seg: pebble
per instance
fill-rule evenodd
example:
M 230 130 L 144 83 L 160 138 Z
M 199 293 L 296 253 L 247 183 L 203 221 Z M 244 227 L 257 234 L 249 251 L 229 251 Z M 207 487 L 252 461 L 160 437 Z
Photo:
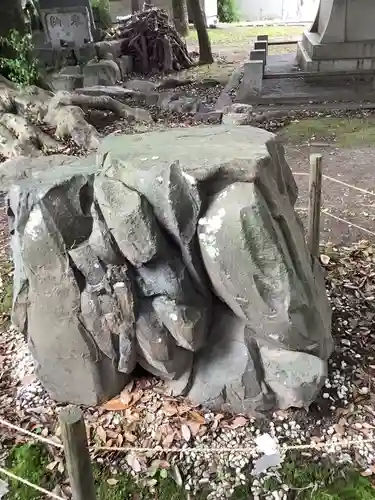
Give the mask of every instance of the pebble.
M 202 439 L 195 438 L 196 443 L 203 442 L 210 448 L 225 446 L 232 447 L 253 445 L 255 437 L 266 433 L 276 437 L 282 448 L 292 444 L 309 444 L 312 436 L 324 436 L 321 442 L 326 443 L 326 447 L 322 451 L 321 456 L 335 455 L 338 462 L 349 462 L 353 460 L 348 450 L 338 445 L 342 437 L 337 434 L 334 425 L 338 420 L 333 421 L 331 414 L 326 418 L 320 413 L 320 418 L 313 419 L 313 413 L 289 412 L 274 412 L 271 422 L 264 421 L 258 422 L 254 419 L 249 420 L 249 425 L 235 430 L 218 427 L 214 433 L 209 431 Z M 246 455 L 236 452 L 230 454 L 220 453 L 185 453 L 172 457 L 171 462 L 177 464 L 184 481 L 185 489 L 194 493 L 210 485 L 211 493 L 207 496 L 211 500 L 220 500 L 231 494 L 234 487 L 245 483 L 248 479 L 252 461 L 260 457 L 255 449 Z M 322 395 L 324 408 L 333 412 L 339 407 L 350 407 L 355 386 L 352 382 L 352 368 L 343 360 L 336 357 L 330 364 L 330 372 L 324 386 Z M 345 439 L 360 441 L 352 449 L 358 452 L 356 456 L 357 463 L 364 471 L 374 465 L 375 447 L 372 443 L 363 443 L 364 439 L 375 439 L 375 434 L 371 424 L 366 425 L 364 405 L 368 403 L 356 406 L 356 422 L 347 427 L 348 434 Z M 253 499 L 285 500 L 290 487 L 278 471 L 268 471 L 264 476 L 254 478 L 251 487 Z M 19 383 L 14 405 L 26 411 L 38 406 L 49 407 L 55 417 L 57 408 L 36 379 L 24 386 Z M 33 361 L 21 334 L 11 331 L 12 341 L 17 340 L 17 347 L 9 358 L 12 380 L 17 384 L 34 373 Z M 163 425 L 165 417 L 163 411 L 158 411 L 138 423 L 137 432 L 151 439 L 155 436 L 159 426 Z M 130 470 L 125 459 L 119 459 L 113 472 L 129 471 L 137 482 L 143 477 Z M 122 423 L 122 417 L 115 413 L 105 427 L 114 428 Z M 353 357 L 358 359 L 355 341 L 349 343 L 342 342 L 338 349 L 353 349 Z M 271 492 L 265 490 L 266 480 L 272 477 L 278 486 Z M 215 421 L 215 413 L 207 412 L 204 417 L 207 428 Z M 91 422 L 101 417 L 101 411 L 86 410 Z M 356 389 L 363 396 L 369 395 L 369 387 L 363 386 Z M 158 394 L 149 404 L 155 401 L 161 402 L 162 398 Z M 316 452 L 310 453 L 306 450 L 306 457 L 316 456 Z M 102 457 L 97 457 L 97 463 L 106 463 Z M 189 445 L 185 443 L 185 449 L 194 444 L 193 440 Z M 33 414 L 34 420 L 39 416 Z

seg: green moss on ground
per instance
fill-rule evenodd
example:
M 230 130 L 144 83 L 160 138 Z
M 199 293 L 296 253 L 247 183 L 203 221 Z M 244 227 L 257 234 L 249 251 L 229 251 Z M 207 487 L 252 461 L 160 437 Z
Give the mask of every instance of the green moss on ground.
M 285 137 L 294 144 L 308 141 L 312 139 L 330 142 L 334 141 L 339 147 L 353 148 L 363 146 L 375 145 L 375 117 L 370 117 L 364 118 L 339 118 L 329 117 L 302 119 L 297 122 L 292 123 L 281 130 L 281 135 Z
M 260 34 L 268 34 L 270 40 L 277 39 L 287 39 L 296 40 L 301 38 L 304 30 L 303 26 L 251 26 L 236 26 L 228 28 L 216 28 L 208 30 L 209 35 L 212 45 L 230 45 L 249 44 L 251 39 L 256 39 L 256 36 Z M 198 41 L 196 30 L 191 30 L 187 38 L 187 41 L 194 42 Z
M 279 480 L 269 479 L 264 488 L 270 492 L 281 488 L 281 483 L 290 486 L 288 500 L 375 500 L 375 490 L 368 478 L 362 477 L 358 472 L 351 468 L 345 468 L 329 464 L 301 463 L 301 457 L 297 455 L 285 462 L 279 473 Z M 149 480 L 155 482 L 155 491 L 151 494 L 147 487 L 143 489 L 133 483 L 132 477 L 125 475 L 119 475 L 111 476 L 108 471 L 94 466 L 94 474 L 98 500 L 187 500 L 187 493 L 175 483 L 171 477 L 164 477 L 160 473 Z M 26 444 L 14 446 L 7 461 L 7 467 L 15 474 L 21 476 L 38 485 L 50 490 L 61 481 L 58 473 L 47 472 L 46 466 L 51 460 L 42 446 Z M 10 493 L 6 496 L 8 500 L 35 500 L 40 497 L 38 492 L 16 481 L 10 481 Z M 232 500 L 251 500 L 251 483 L 249 477 L 249 483 L 235 491 Z M 203 500 L 205 496 L 194 497 L 194 500 Z
M 49 490 L 53 489 L 54 483 L 52 475 L 48 471 L 46 467 L 50 460 L 46 451 L 41 445 L 25 444 L 13 447 L 7 460 L 6 467 L 14 474 L 27 480 L 32 483 Z M 40 498 L 40 494 L 34 489 L 18 481 L 2 478 L 9 482 L 9 487 L 10 493 L 6 496 L 10 500 L 32 500 Z

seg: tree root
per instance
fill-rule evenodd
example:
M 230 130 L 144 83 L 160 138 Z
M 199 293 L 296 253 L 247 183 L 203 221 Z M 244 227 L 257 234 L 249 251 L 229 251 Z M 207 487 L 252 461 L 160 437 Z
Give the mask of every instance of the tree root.
M 28 156 L 36 156 L 40 154 L 58 150 L 62 147 L 59 141 L 71 139 L 80 147 L 89 150 L 97 148 L 100 140 L 100 135 L 96 129 L 86 121 L 85 114 L 89 109 L 95 109 L 113 112 L 119 117 L 148 123 L 152 121 L 151 115 L 144 109 L 130 107 L 112 97 L 103 89 L 102 95 L 71 94 L 67 92 L 59 92 L 55 94 L 46 90 L 33 86 L 21 89 L 1 76 L 0 81 L 0 153 L 7 158 L 23 155 Z M 42 130 L 43 124 L 54 130 L 54 137 Z

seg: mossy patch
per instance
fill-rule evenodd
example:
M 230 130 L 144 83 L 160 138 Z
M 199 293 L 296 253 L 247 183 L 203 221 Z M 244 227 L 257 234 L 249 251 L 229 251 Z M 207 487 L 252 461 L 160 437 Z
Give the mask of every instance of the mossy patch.
M 329 143 L 333 142 L 341 147 L 352 148 L 363 146 L 375 145 L 375 117 L 371 116 L 364 118 L 339 118 L 329 117 L 302 119 L 297 122 L 293 122 L 280 131 L 280 134 L 294 144 L 312 140 L 325 141 Z
M 49 458 L 45 449 L 41 445 L 27 444 L 14 446 L 7 460 L 6 466 L 12 473 L 48 490 L 53 489 L 55 481 L 51 473 L 45 468 L 49 462 Z M 10 500 L 33 500 L 41 497 L 40 493 L 34 489 L 18 481 L 5 478 L 9 483 L 9 487 L 10 493 L 6 496 Z
M 288 500 L 375 500 L 375 490 L 368 478 L 362 477 L 360 473 L 350 467 L 339 466 L 329 463 L 301 463 L 301 456 L 297 455 L 289 458 L 278 472 L 277 476 L 268 479 L 264 485 L 265 492 L 260 498 L 264 499 L 273 491 L 280 490 L 282 485 L 288 486 Z M 162 474 L 158 473 L 151 478 L 145 480 L 145 487 L 137 486 L 130 475 L 121 474 L 111 475 L 107 469 L 99 468 L 96 464 L 94 471 L 97 499 L 102 500 L 188 500 L 204 500 L 207 495 L 190 496 L 182 487 L 178 486 L 168 473 Z M 45 468 L 50 461 L 47 451 L 41 446 L 25 444 L 16 446 L 12 449 L 6 465 L 13 473 L 51 491 L 55 485 L 61 483 L 62 478 L 58 472 L 50 472 Z M 31 488 L 12 479 L 9 484 L 11 490 L 7 496 L 7 500 L 35 500 L 41 497 L 39 493 Z M 247 484 L 236 489 L 231 500 L 249 500 L 253 498 L 251 490 L 251 482 L 255 479 L 250 476 Z
M 268 34 L 270 40 L 277 39 L 287 39 L 296 40 L 301 38 L 304 30 L 304 26 L 234 26 L 232 27 L 208 29 L 210 40 L 212 45 L 230 45 L 249 44 L 252 39 L 256 39 L 257 35 L 264 34 Z M 187 41 L 194 42 L 198 41 L 196 30 L 191 30 L 187 38 Z

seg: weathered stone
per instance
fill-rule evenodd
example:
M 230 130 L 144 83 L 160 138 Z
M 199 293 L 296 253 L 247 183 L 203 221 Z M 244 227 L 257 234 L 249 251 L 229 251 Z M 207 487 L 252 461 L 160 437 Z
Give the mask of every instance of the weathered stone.
M 313 401 L 323 382 L 332 345 L 330 333 L 330 306 L 324 291 L 324 277 L 318 262 L 312 262 L 306 247 L 301 222 L 294 209 L 297 190 L 282 147 L 268 132 L 246 126 L 221 125 L 190 128 L 123 136 L 114 136 L 104 139 L 97 164 L 93 156 L 83 160 L 66 161 L 60 156 L 8 164 L 10 174 L 0 170 L 6 185 L 10 175 L 19 178 L 9 192 L 9 213 L 15 271 L 13 316 L 20 328 L 27 333 L 42 382 L 57 400 L 82 404 L 94 404 L 115 395 L 129 379 L 137 363 L 153 374 L 167 380 L 173 394 L 186 395 L 196 403 L 222 411 L 255 412 L 292 406 L 306 407 Z
M 98 59 L 103 59 L 106 54 L 111 53 L 114 60 L 120 57 L 122 53 L 122 49 L 123 41 L 121 40 L 107 40 L 103 41 L 99 41 L 94 44 L 96 52 Z
M 62 215 L 59 211 L 62 205 L 58 203 L 55 212 L 50 202 L 51 198 L 65 202 L 64 189 L 58 191 L 52 187 L 39 202 L 32 205 L 26 223 L 19 222 L 18 231 L 23 229 L 22 240 L 22 255 L 24 272 L 28 282 L 27 327 L 30 347 L 37 362 L 37 373 L 53 397 L 59 401 L 69 401 L 73 403 L 92 405 L 116 394 L 124 384 L 124 379 L 118 372 L 114 361 L 101 354 L 93 337 L 89 335 L 79 319 L 78 314 L 81 308 L 80 284 L 70 266 L 66 249 L 71 246 L 70 239 L 66 240 L 66 229 L 70 228 L 72 239 L 77 234 L 78 228 L 74 222 L 59 225 Z M 67 209 L 67 218 L 78 219 L 82 216 L 77 206 L 77 211 L 74 215 L 71 209 Z M 72 188 L 74 193 L 74 178 L 72 184 L 64 186 L 65 192 Z M 86 233 L 85 224 L 81 224 L 82 236 Z
M 83 75 L 79 66 L 64 66 L 60 71 L 52 74 L 52 87 L 55 92 L 60 91 L 70 91 L 74 90 L 83 86 Z
M 137 267 L 149 261 L 156 255 L 158 248 L 159 232 L 157 224 L 154 218 L 150 204 L 146 199 L 135 191 L 127 187 L 120 181 L 102 176 L 95 179 L 95 194 L 100 208 L 107 225 L 117 244 L 122 253 L 131 263 Z
M 129 89 L 134 91 L 138 91 L 146 93 L 155 91 L 157 89 L 157 85 L 153 82 L 145 80 L 139 80 L 133 79 L 124 82 L 124 88 Z
M 93 220 L 92 230 L 89 239 L 89 244 L 99 258 L 103 261 L 110 264 L 114 264 L 118 263 L 120 258 L 117 249 L 118 248 L 111 234 L 106 225 L 100 209 L 97 203 L 92 203 L 91 213 Z
M 195 351 L 199 350 L 204 343 L 206 336 L 208 325 L 211 318 L 207 313 L 207 308 L 196 305 L 192 305 L 178 304 L 175 300 L 165 296 L 157 296 L 152 303 L 153 307 L 161 321 L 175 339 L 178 345 L 188 350 Z
M 175 340 L 161 322 L 152 305 L 152 301 L 143 301 L 141 305 L 142 308 L 139 314 L 136 325 L 136 333 L 139 351 L 138 362 L 147 370 L 156 375 L 162 376 L 167 379 L 173 379 L 177 378 L 184 372 L 191 361 L 192 354 L 178 347 Z
M 198 353 L 194 366 L 194 376 L 191 389 L 188 395 L 189 399 L 197 404 L 202 404 L 218 411 L 230 411 L 244 413 L 253 412 L 258 409 L 264 409 L 263 395 L 257 377 L 257 372 L 248 346 L 249 342 L 245 335 L 246 322 L 237 317 L 229 310 L 218 308 L 215 312 L 211 329 L 209 344 Z
M 244 72 L 243 63 L 234 70 L 227 83 L 221 93 L 215 105 L 215 109 L 222 111 L 225 113 L 231 108 L 233 99 L 232 98 L 234 93 L 240 84 L 241 78 Z
M 131 189 L 135 190 L 143 195 L 150 203 L 158 221 L 167 231 L 180 248 L 183 259 L 196 284 L 200 285 L 201 292 L 206 288 L 202 283 L 203 275 L 200 262 L 196 253 L 195 233 L 201 202 L 194 177 L 183 172 L 178 162 L 173 162 L 169 165 L 160 160 L 160 156 L 138 157 L 139 163 L 136 167 L 121 159 L 122 153 L 119 157 L 115 154 L 105 156 L 103 168 L 107 171 L 107 175 L 120 180 Z
M 315 400 L 322 386 L 327 375 L 327 367 L 325 362 L 317 357 L 307 353 L 290 351 L 263 346 L 259 349 L 264 369 L 265 381 L 272 390 L 277 396 L 277 406 L 282 409 L 293 407 L 303 407 L 308 408 L 311 403 Z
M 87 63 L 83 68 L 84 84 L 85 87 L 89 87 L 99 85 L 107 86 L 116 85 L 121 79 L 121 74 L 120 70 L 118 66 L 114 61 L 102 59 L 98 61 L 97 60 L 93 60 Z
M 223 123 L 227 125 L 244 125 L 245 123 L 248 119 L 248 114 L 246 113 L 239 113 L 235 112 L 233 113 L 229 113 L 223 116 Z
M 160 108 L 163 109 L 179 113 L 197 113 L 201 105 L 200 99 L 194 97 L 180 96 L 176 93 L 160 92 L 158 95 L 158 99 L 157 103 Z
M 212 203 L 205 216 L 199 222 L 199 240 L 204 262 L 216 293 L 234 312 L 237 316 L 246 320 L 253 331 L 256 339 L 268 341 L 275 346 L 310 352 L 327 359 L 332 348 L 324 340 L 330 339 L 329 324 L 330 318 L 321 314 L 322 309 L 314 306 L 321 301 L 299 223 L 296 218 L 289 199 L 281 196 L 275 181 L 274 174 L 263 169 L 257 183 L 234 183 L 220 193 Z M 277 220 L 288 220 L 288 225 L 279 224 Z
M 245 102 L 245 101 L 261 94 L 263 79 L 263 61 L 254 59 L 249 61 L 244 64 L 244 73 L 242 81 L 238 89 L 236 96 L 236 100 L 240 102 Z

